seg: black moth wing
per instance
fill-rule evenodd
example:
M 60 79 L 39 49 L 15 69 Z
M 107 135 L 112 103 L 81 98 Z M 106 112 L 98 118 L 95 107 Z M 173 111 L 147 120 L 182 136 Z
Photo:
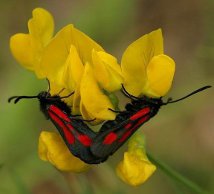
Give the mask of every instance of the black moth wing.
M 122 112 L 118 114 L 115 121 L 108 121 L 104 123 L 100 131 L 95 138 L 93 143 L 91 147 L 91 152 L 96 156 L 102 158 L 107 157 L 111 155 L 117 150 L 133 135 L 135 131 L 152 117 L 156 114 L 159 109 L 159 107 L 149 105 L 149 104 L 145 102 L 141 107 L 137 107 L 132 104 L 128 104 L 127 109 L 127 110 Z M 137 103 L 133 103 L 137 105 L 139 104 Z
M 96 137 L 97 133 L 92 130 L 80 119 L 77 119 L 75 118 L 71 120 L 75 129 L 79 129 L 77 131 L 77 137 L 83 137 L 82 139 L 76 138 L 74 139 L 77 140 L 77 145 L 76 149 L 80 149 L 77 151 L 80 155 L 80 159 L 89 164 L 98 164 L 103 162 L 107 160 L 107 157 L 103 157 L 101 158 L 94 155 L 93 154 L 90 148 L 92 144 L 93 146 L 94 138 Z M 89 137 L 90 139 L 90 145 L 89 143 L 87 144 Z M 86 145 L 84 145 L 84 143 L 85 141 Z
M 115 123 L 112 121 L 108 121 L 105 123 L 104 123 L 96 137 L 95 136 L 94 141 L 91 147 L 90 146 L 91 151 L 93 154 L 94 155 L 101 158 L 109 157 L 111 155 L 121 146 L 123 146 L 118 143 L 118 140 L 114 140 L 119 138 L 119 134 L 121 136 L 124 130 L 123 127 L 125 125 L 128 123 L 128 120 L 126 120 L 124 121 L 118 125 L 111 125 Z M 105 140 L 108 136 L 109 137 L 110 141 L 106 143 Z
M 99 158 L 95 156 L 91 153 L 90 147 L 96 134 L 96 133 L 89 128 L 82 120 L 75 117 L 72 117 L 72 115 L 69 115 L 57 107 L 53 105 L 48 109 L 49 117 L 58 130 L 67 146 L 71 153 L 75 156 L 79 158 L 83 161 L 87 163 L 92 164 L 100 163 L 107 159 L 104 158 Z

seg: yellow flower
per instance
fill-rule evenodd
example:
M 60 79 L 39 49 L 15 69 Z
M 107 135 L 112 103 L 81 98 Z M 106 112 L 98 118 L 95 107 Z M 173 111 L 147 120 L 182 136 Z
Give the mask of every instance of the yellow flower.
M 54 29 L 54 22 L 52 17 L 50 13 L 47 11 L 41 8 L 35 8 L 32 13 L 33 17 L 28 22 L 28 24 L 29 34 L 19 33 L 11 37 L 10 42 L 10 46 L 12 53 L 15 58 L 21 65 L 30 70 L 34 71 L 37 75 L 38 77 L 43 78 L 44 78 L 44 72 L 42 72 L 40 68 L 38 68 L 41 58 L 42 53 L 44 48 L 49 42 L 52 37 Z
M 40 66 L 44 72 L 47 72 L 47 77 L 53 82 L 69 90 L 70 92 L 75 91 L 75 95 L 79 97 L 74 99 L 72 103 L 75 108 L 75 113 L 78 112 L 78 106 L 81 109 L 79 110 L 85 119 L 92 119 L 96 118 L 97 120 L 111 120 L 115 118 L 115 114 L 108 109 L 113 107 L 110 100 L 104 93 L 103 90 L 110 92 L 112 92 L 121 88 L 122 78 L 120 67 L 114 57 L 107 53 L 95 42 L 87 36 L 78 30 L 71 24 L 66 26 L 56 34 L 56 35 L 49 44 L 44 51 Z M 89 68 L 93 68 L 93 73 L 89 73 Z M 94 98 L 99 99 L 99 103 L 95 102 Z M 52 91 L 52 93 L 56 93 L 57 91 Z M 80 107 L 84 106 L 84 108 Z
M 113 107 L 109 99 L 100 89 L 98 83 L 97 83 L 94 75 L 93 70 L 89 63 L 85 64 L 85 69 L 81 83 L 80 89 L 81 101 L 81 112 L 83 116 L 83 118 L 88 118 L 92 119 L 95 118 L 99 119 L 108 118 L 108 120 L 112 120 L 115 118 L 115 114 L 111 111 L 107 111 L 105 110 L 109 108 L 113 109 Z M 106 109 L 103 108 L 105 105 Z M 87 115 L 87 114 L 91 114 L 92 115 Z
M 128 150 L 128 151 L 124 153 L 124 157 L 123 161 L 120 162 L 117 167 L 117 175 L 126 183 L 133 186 L 137 186 L 143 183 L 153 174 L 156 169 L 156 165 L 155 167 L 148 159 L 145 152 L 144 145 L 144 140 L 142 136 L 136 135 L 129 141 Z
M 58 133 L 54 132 L 42 131 L 39 138 L 39 144 L 38 148 L 39 156 L 41 160 L 48 161 L 58 169 L 63 171 L 80 172 L 84 171 L 89 169 L 90 166 L 71 154 L 61 137 Z
M 171 86 L 175 70 L 175 62 L 168 55 L 164 55 L 163 46 L 163 40 L 162 33 L 160 29 L 157 30 L 143 36 L 128 46 L 124 53 L 122 57 L 121 66 L 124 79 L 124 86 L 128 92 L 135 96 L 140 96 L 144 95 L 149 97 L 158 98 L 165 95 L 167 93 Z M 134 136 L 129 143 L 128 147 L 128 151 L 124 153 L 124 159 L 119 164 L 117 168 L 117 174 L 124 182 L 133 186 L 139 185 L 145 182 L 154 172 L 156 168 L 149 160 L 146 155 L 144 144 L 144 140 L 139 136 Z
M 122 81 L 122 75 L 120 67 L 117 62 L 117 59 L 111 55 L 107 53 L 106 52 L 93 50 L 93 52 L 92 50 L 93 71 L 98 82 L 101 86 L 104 89 L 109 92 L 113 92 L 117 90 L 120 90 Z
M 146 96 L 157 98 L 163 96 L 167 93 L 171 86 L 175 70 L 175 64 L 173 60 L 168 55 L 164 55 L 163 46 L 163 39 L 161 29 L 157 30 L 143 36 L 128 46 L 122 57 L 121 67 L 124 78 L 124 85 L 127 91 L 135 96 L 147 95 Z

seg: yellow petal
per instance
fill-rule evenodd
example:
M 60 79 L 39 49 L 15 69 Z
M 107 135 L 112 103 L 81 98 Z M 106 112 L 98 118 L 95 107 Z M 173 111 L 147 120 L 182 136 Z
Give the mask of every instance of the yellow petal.
M 62 86 L 70 91 L 75 91 L 76 85 L 79 84 L 84 70 L 84 67 L 80 59 L 76 49 L 73 45 L 71 45 L 70 50 L 70 51 L 65 62 L 65 64 L 60 64 L 62 65 L 58 68 L 58 72 L 55 72 L 54 75 L 56 76 L 52 77 L 52 76 L 50 77 L 53 81 L 55 83 Z
M 82 102 L 81 100 L 80 102 L 80 108 L 79 106 L 81 114 L 83 118 L 84 119 L 89 120 L 93 120 L 95 121 L 90 121 L 90 125 L 97 125 L 103 122 L 104 121 L 96 118 L 95 120 L 95 118 L 91 113 L 87 111 L 83 103 Z
M 77 84 L 81 82 L 80 81 L 82 77 L 82 75 L 84 71 L 84 67 L 82 62 L 77 51 L 76 47 L 73 45 L 72 44 L 70 50 L 70 54 L 69 58 L 72 69 L 71 73 L 74 81 L 76 85 Z
M 64 87 L 64 91 L 59 95 L 61 96 L 65 96 L 73 92 L 75 92 L 71 97 L 62 99 L 69 105 L 72 105 L 72 113 L 75 114 L 79 114 L 80 93 L 79 89 L 80 81 L 81 80 L 84 69 L 84 67 L 80 59 L 76 49 L 73 45 L 71 45 L 69 54 L 68 55 L 65 64 L 61 65 L 56 73 L 55 77 L 53 77 L 51 83 L 53 83 L 53 90 L 51 87 L 51 93 L 57 94 L 60 90 L 59 88 L 63 89 Z
M 33 49 L 31 46 L 31 39 L 32 39 L 29 34 L 24 34 L 20 33 L 13 35 L 10 39 L 10 48 L 13 55 L 16 60 L 24 67 L 30 70 L 34 70 L 34 56 Z
M 79 115 L 81 111 L 80 110 L 80 103 L 81 99 L 80 92 L 80 83 L 78 83 L 75 88 L 75 92 L 73 97 L 72 112 L 73 115 Z
M 67 26 L 60 30 L 47 46 L 44 51 L 43 54 L 40 65 L 40 67 L 45 74 L 47 78 L 51 81 L 55 81 L 55 79 L 58 75 L 61 70 L 62 72 L 62 66 L 65 64 L 68 57 L 70 51 L 71 41 L 72 35 L 73 25 L 67 25 Z
M 80 57 L 84 65 L 87 62 L 92 63 L 92 57 L 91 53 L 93 49 L 97 51 L 103 51 L 103 48 L 88 36 L 79 30 L 75 28 L 73 28 L 74 43 L 73 43 L 74 45 L 77 49 Z
M 87 112 L 93 117 L 97 119 L 106 120 L 114 120 L 115 118 L 115 113 L 111 112 L 113 111 L 108 110 L 109 108 L 113 109 L 113 107 L 110 101 L 107 96 L 103 94 L 103 93 L 99 87 L 94 76 L 93 71 L 89 63 L 86 63 L 85 68 L 85 69 L 82 80 L 81 81 L 80 89 L 81 99 L 84 106 Z
M 42 53 L 44 48 L 48 43 L 52 37 L 53 32 L 54 28 L 54 22 L 52 17 L 50 13 L 47 11 L 41 8 L 37 8 L 33 10 L 33 16 L 28 22 L 29 34 L 17 34 L 11 37 L 10 42 L 10 46 L 12 53 L 15 58 L 21 65 L 30 70 L 35 71 L 35 72 L 39 78 L 43 78 L 44 76 L 43 72 L 42 71 L 39 66 L 40 61 Z
M 123 81 L 122 76 L 121 69 L 118 63 L 117 64 L 117 59 L 111 55 L 105 52 L 101 51 L 97 52 L 98 51 L 93 50 L 92 55 L 93 65 L 93 69 L 95 76 L 101 87 L 105 89 L 106 91 L 111 92 L 118 90 L 121 88 L 121 85 Z
M 51 80 L 54 80 L 63 65 L 65 64 L 71 49 L 76 48 L 77 53 L 73 54 L 78 56 L 84 65 L 85 62 L 90 62 L 92 61 L 91 56 L 92 49 L 99 50 L 104 50 L 100 46 L 86 35 L 75 28 L 74 27 L 73 25 L 69 24 L 60 30 L 45 49 L 41 62 L 40 68 L 45 72 L 46 72 L 46 76 Z M 78 60 L 78 64 L 80 63 Z
M 39 41 L 43 46 L 47 44 L 49 42 L 53 35 L 54 27 L 54 21 L 52 15 L 46 10 L 42 8 L 35 8 L 32 13 L 33 17 L 28 22 L 29 34 L 31 35 Z
M 78 158 L 72 155 L 66 146 L 61 137 L 58 133 L 54 132 L 42 131 L 39 138 L 39 156 L 41 160 L 48 161 L 58 169 L 63 171 L 82 172 L 88 169 L 89 165 L 85 163 Z
M 129 45 L 127 49 L 125 51 L 122 57 L 121 67 L 124 78 L 124 84 L 127 91 L 133 95 L 138 96 L 142 93 L 141 92 L 146 80 L 146 68 L 153 56 L 155 56 L 163 53 L 163 39 L 161 29 L 157 30 L 143 36 Z
M 124 153 L 124 157 L 123 161 L 121 161 L 117 167 L 117 174 L 124 182 L 133 186 L 135 186 L 139 185 L 143 183 L 153 174 L 156 169 L 156 168 L 148 159 L 145 152 L 145 146 L 144 148 L 145 141 L 144 136 L 137 134 L 136 134 L 129 140 L 128 147 L 128 151 Z
M 147 64 L 148 66 L 148 63 L 151 59 L 153 56 L 159 55 L 164 53 L 163 42 L 162 30 L 160 29 L 156 29 L 158 30 L 152 31 L 152 32 L 148 34 L 148 38 L 147 53 L 146 51 L 147 55 L 147 60 L 148 58 Z
M 153 57 L 147 67 L 147 78 L 148 78 L 144 88 L 143 89 L 142 93 L 145 95 L 157 98 L 157 97 L 161 97 L 165 95 L 167 93 L 171 86 L 174 75 L 175 69 L 175 64 L 174 60 L 166 55 L 160 55 Z
M 133 153 L 125 152 L 123 161 L 121 161 L 117 167 L 117 175 L 126 183 L 133 186 L 137 186 L 143 183 L 153 174 L 156 169 L 156 168 L 146 157 L 144 158 L 140 157 L 137 155 Z

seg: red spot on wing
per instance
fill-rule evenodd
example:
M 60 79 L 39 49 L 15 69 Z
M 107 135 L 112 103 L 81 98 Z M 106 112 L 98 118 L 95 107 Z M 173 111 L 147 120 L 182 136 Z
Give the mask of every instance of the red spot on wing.
M 149 115 L 148 115 L 146 116 L 145 116 L 139 120 L 135 126 L 133 127 L 136 128 L 137 128 L 149 119 Z
M 78 135 L 78 140 L 85 146 L 90 146 L 92 142 L 92 140 L 86 135 Z
M 68 122 L 71 122 L 71 120 L 64 112 L 54 105 L 50 105 L 49 109 L 53 112 L 59 117 L 64 120 Z
M 129 129 L 132 125 L 132 123 L 129 123 L 123 127 L 126 129 Z
M 146 115 L 150 112 L 150 108 L 148 107 L 146 107 L 142 109 L 130 117 L 130 120 L 133 121 L 137 120 L 137 119 L 141 118 L 137 123 L 132 126 L 134 124 L 130 123 L 129 123 L 123 127 L 126 129 L 130 129 L 129 130 L 125 132 L 119 140 L 119 142 L 122 142 L 126 140 L 131 134 L 135 132 L 135 130 L 149 118 L 149 116 L 144 116 Z
M 135 120 L 142 117 L 150 112 L 150 108 L 148 107 L 146 107 L 142 109 L 130 117 L 130 120 Z
M 120 143 L 125 141 L 126 139 L 130 137 L 130 135 L 134 133 L 138 128 L 138 127 L 149 119 L 149 115 L 145 116 L 138 121 L 131 129 L 125 132 L 119 140 Z
M 85 146 L 90 146 L 92 142 L 91 138 L 86 135 L 79 134 L 75 129 L 75 134 L 76 134 L 79 141 Z M 70 124 L 67 124 L 67 127 L 72 131 L 74 131 L 74 127 Z
M 123 135 L 119 140 L 120 143 L 124 141 L 131 135 L 132 131 L 133 128 L 131 129 L 123 134 Z
M 108 134 L 105 138 L 103 142 L 103 144 L 112 144 L 117 138 L 117 134 L 116 134 L 113 132 L 112 132 Z
M 48 111 L 51 118 L 54 122 L 55 123 L 57 124 L 60 129 L 62 129 L 63 132 L 67 141 L 69 144 L 73 144 L 75 140 L 73 134 L 71 132 L 66 126 L 60 118 L 50 111 Z

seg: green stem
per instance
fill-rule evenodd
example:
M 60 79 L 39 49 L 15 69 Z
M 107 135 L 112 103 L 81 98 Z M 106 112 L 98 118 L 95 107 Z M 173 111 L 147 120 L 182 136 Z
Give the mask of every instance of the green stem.
M 147 155 L 150 161 L 158 167 L 167 175 L 171 178 L 179 183 L 183 184 L 185 186 L 191 190 L 195 193 L 200 194 L 209 194 L 201 188 L 195 183 L 182 175 L 176 171 L 166 164 L 153 157 L 151 154 L 147 153 Z

